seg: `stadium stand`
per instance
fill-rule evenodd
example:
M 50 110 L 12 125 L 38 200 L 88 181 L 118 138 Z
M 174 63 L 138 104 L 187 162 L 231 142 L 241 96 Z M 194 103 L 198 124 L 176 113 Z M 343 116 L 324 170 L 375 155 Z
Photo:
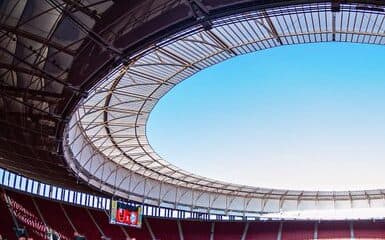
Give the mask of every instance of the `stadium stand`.
M 33 198 L 29 197 L 29 196 L 17 193 L 11 193 L 7 193 L 8 198 L 8 202 L 9 202 L 12 209 L 15 217 L 19 222 L 23 226 L 28 230 L 29 235 L 35 239 L 41 239 L 44 235 L 45 230 L 45 226 L 33 202 Z
M 13 229 L 14 225 L 14 224 L 12 220 L 11 215 L 4 198 L 5 194 L 2 192 L 0 192 L 1 193 L 0 200 L 0 211 L 1 215 L 0 220 L 0 235 L 1 233 L 3 237 L 6 237 L 14 235 Z
M 60 204 L 57 202 L 47 200 L 38 198 L 35 198 L 35 201 L 46 223 L 49 223 L 49 226 L 57 232 L 61 237 L 61 239 L 66 238 L 67 238 L 73 234 L 74 230 L 70 223 L 69 222 L 66 218 Z
M 311 222 L 295 221 L 297 222 L 286 222 L 283 224 L 282 231 L 282 240 L 288 240 L 307 239 L 314 239 L 315 223 Z
M 215 233 L 214 237 L 217 236 L 221 236 L 221 240 L 228 240 L 237 239 L 241 239 L 243 232 L 245 228 L 245 224 L 243 223 L 235 222 L 225 223 L 221 222 L 217 222 L 215 225 Z
M 80 208 L 68 205 L 63 205 L 63 209 L 68 216 L 71 221 L 76 229 L 76 231 L 83 235 L 88 239 L 100 239 L 101 235 L 99 231 L 95 225 L 90 218 L 90 217 L 84 208 Z
M 124 229 L 117 225 L 113 225 L 109 224 L 108 220 L 108 216 L 106 212 L 102 211 L 90 210 L 88 210 L 90 215 L 93 217 L 98 226 L 101 230 L 104 236 L 109 237 L 113 239 L 124 239 L 128 236 L 125 235 Z
M 34 240 L 43 240 L 51 230 L 57 232 L 62 240 L 72 240 L 75 232 L 82 234 L 89 240 L 107 239 L 114 240 L 130 239 L 143 240 L 249 240 L 362 239 L 371 240 L 385 239 L 385 220 L 333 221 L 254 220 L 266 213 L 276 213 L 282 209 L 292 211 L 318 205 L 320 201 L 328 201 L 329 211 L 348 207 L 369 208 L 385 205 L 384 190 L 328 192 L 267 189 L 262 186 L 241 186 L 214 180 L 187 172 L 158 157 L 147 141 L 146 122 L 154 105 L 174 86 L 201 70 L 235 56 L 285 45 L 324 42 L 348 42 L 385 45 L 385 2 L 376 0 L 323 1 L 299 0 L 250 1 L 244 0 L 75 0 L 0 0 L 1 27 L 0 62 L 0 184 L 8 189 L 0 188 L 0 233 L 3 239 L 16 240 L 15 228 L 25 229 Z M 112 197 L 117 196 L 155 209 L 176 208 L 178 219 L 172 219 L 172 214 L 145 218 L 140 229 L 111 225 L 105 209 Z M 220 221 L 225 214 L 228 219 L 251 217 L 254 221 Z M 86 198 L 85 204 L 76 205 L 83 194 L 93 198 Z M 23 194 L 9 189 L 17 189 L 31 194 Z M 200 212 L 187 212 L 198 207 Z
M 367 220 L 353 221 L 256 221 L 249 222 L 209 221 L 176 220 L 157 218 L 145 218 L 141 229 L 132 228 L 109 224 L 108 213 L 95 209 L 66 204 L 56 201 L 31 196 L 8 190 L 1 190 L 0 213 L 0 234 L 10 240 L 17 240 L 14 231 L 15 224 L 10 211 L 12 212 L 19 227 L 25 227 L 29 235 L 35 240 L 41 240 L 46 239 L 46 232 L 49 227 L 57 232 L 63 240 L 71 240 L 75 230 L 90 240 L 101 239 L 121 240 L 125 239 L 148 240 L 229 240 L 238 239 L 255 240 L 259 239 L 264 240 L 272 239 L 277 240 L 337 239 L 357 239 L 374 240 L 385 239 L 385 221 L 371 221 Z M 10 202 L 11 211 L 6 202 Z
M 380 240 L 380 239 L 384 240 L 385 238 L 385 222 L 369 222 L 365 221 L 367 222 L 355 222 L 354 225 L 354 238 L 357 239 L 376 239 Z
M 151 227 L 152 230 L 156 239 L 180 240 L 178 226 L 176 221 L 174 220 L 163 220 L 159 221 L 159 219 L 148 219 L 148 222 Z
M 351 233 L 350 229 L 349 222 L 336 222 L 332 221 L 334 222 L 322 222 L 318 224 L 318 239 L 351 239 Z
M 279 226 L 280 224 L 276 222 L 254 222 L 249 225 L 249 226 L 246 238 L 246 240 L 262 239 L 271 240 L 276 240 L 278 236 Z
M 385 238 L 385 222 L 381 221 L 379 222 L 375 222 L 361 221 L 359 222 L 354 222 L 353 227 L 354 225 L 354 238 L 357 239 L 373 239 L 384 240 Z
M 152 239 L 152 237 L 146 225 L 144 224 L 141 229 L 131 228 L 127 228 L 128 235 L 132 238 L 136 237 L 136 240 L 147 239 Z
M 212 225 L 205 222 L 189 221 L 186 221 L 182 222 L 182 229 L 184 236 L 185 240 L 192 240 L 196 239 L 209 240 L 210 238 L 211 226 Z

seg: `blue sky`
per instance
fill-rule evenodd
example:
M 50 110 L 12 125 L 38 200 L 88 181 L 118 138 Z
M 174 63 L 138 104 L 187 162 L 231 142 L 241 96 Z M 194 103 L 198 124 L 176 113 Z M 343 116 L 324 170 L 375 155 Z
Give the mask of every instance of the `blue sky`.
M 197 174 L 220 180 L 255 186 L 281 188 L 326 190 L 359 189 L 385 187 L 385 100 L 385 68 L 384 64 L 385 48 L 381 46 L 340 43 L 323 43 L 280 47 L 236 57 L 206 69 L 179 84 L 161 99 L 151 114 L 147 129 L 150 144 L 163 157 L 175 165 Z

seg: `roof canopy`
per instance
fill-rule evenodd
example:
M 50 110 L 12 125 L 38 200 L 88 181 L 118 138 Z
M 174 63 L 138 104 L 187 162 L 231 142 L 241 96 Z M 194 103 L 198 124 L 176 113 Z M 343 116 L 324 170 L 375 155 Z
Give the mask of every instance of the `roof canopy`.
M 149 144 L 146 135 L 146 124 L 151 111 L 159 99 L 177 84 L 202 69 L 238 55 L 284 45 L 334 41 L 379 44 L 384 44 L 385 17 L 383 8 L 371 5 L 351 4 L 338 4 L 326 2 L 253 9 L 211 19 L 169 36 L 133 54 L 110 72 L 91 90 L 74 115 L 68 127 L 67 158 L 70 165 L 83 179 L 107 192 L 138 201 L 180 208 L 187 208 L 206 212 L 215 211 L 222 213 L 237 212 L 241 214 L 255 214 L 306 209 L 329 208 L 352 208 L 356 206 L 372 207 L 372 201 L 383 201 L 383 190 L 332 192 L 297 191 L 246 186 L 217 181 L 189 173 L 169 163 L 158 155 Z
M 383 190 L 352 192 L 309 192 L 278 190 L 241 186 L 216 181 L 188 173 L 171 165 L 156 154 L 148 144 L 145 132 L 147 117 L 157 100 L 178 83 L 199 70 L 234 56 L 282 45 L 327 41 L 344 41 L 377 44 L 384 44 L 384 1 L 334 1 L 284 0 L 279 1 L 217 0 L 156 0 L 87 0 L 81 1 L 59 0 L 16 0 L 0 2 L 0 76 L 0 166 L 20 172 L 28 176 L 56 184 L 77 187 L 79 178 L 107 193 L 149 203 L 202 211 L 217 211 L 225 214 L 231 212 L 254 214 L 294 209 L 375 206 L 385 203 Z

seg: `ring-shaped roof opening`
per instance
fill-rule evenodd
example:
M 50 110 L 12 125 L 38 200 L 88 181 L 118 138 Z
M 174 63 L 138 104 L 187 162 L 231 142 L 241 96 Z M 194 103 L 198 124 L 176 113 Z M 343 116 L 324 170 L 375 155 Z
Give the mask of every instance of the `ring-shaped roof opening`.
M 205 177 L 192 174 L 171 164 L 157 154 L 148 143 L 146 129 L 148 117 L 158 100 L 177 84 L 201 70 L 230 58 L 247 53 L 285 45 L 335 41 L 374 44 L 385 44 L 385 19 L 384 8 L 359 4 L 341 4 L 336 7 L 331 3 L 314 3 L 266 9 L 254 10 L 213 20 L 207 25 L 196 25 L 130 56 L 130 60 L 119 65 L 107 75 L 94 87 L 73 116 L 67 130 L 67 160 L 72 168 L 84 179 L 110 193 L 151 204 L 168 204 L 174 207 L 227 213 L 232 212 L 247 214 L 256 214 L 297 209 L 311 209 L 317 207 L 336 207 L 336 200 L 343 206 L 352 206 L 352 201 L 368 202 L 384 198 L 383 190 L 327 192 L 309 191 L 294 191 L 282 189 L 268 189 L 261 186 L 245 186 L 213 180 Z

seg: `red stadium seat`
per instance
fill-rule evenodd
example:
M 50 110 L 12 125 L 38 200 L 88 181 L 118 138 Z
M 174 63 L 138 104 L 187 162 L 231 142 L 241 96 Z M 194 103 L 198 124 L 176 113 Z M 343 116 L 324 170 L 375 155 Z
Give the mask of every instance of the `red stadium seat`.
M 136 238 L 136 240 L 143 240 L 152 239 L 150 233 L 145 224 L 142 224 L 142 227 L 139 229 L 140 228 L 128 227 L 125 228 L 131 238 Z
M 193 221 L 183 221 L 182 224 L 182 230 L 184 235 L 184 239 L 187 240 L 197 240 L 195 239 L 204 240 L 209 240 L 210 238 L 211 227 L 211 223 L 207 222 Z
M 296 221 L 292 222 L 284 222 L 282 229 L 282 240 L 296 240 L 298 239 L 309 240 L 314 238 L 314 230 L 315 222 L 297 221 L 299 222 Z
M 6 192 L 10 199 L 13 211 L 20 226 L 24 226 L 27 229 L 29 236 L 35 239 L 41 239 L 45 236 L 46 232 L 46 228 L 36 209 L 35 205 L 33 204 L 32 197 L 19 193 L 8 191 Z
M 156 219 L 151 218 L 147 219 L 150 224 L 152 230 L 154 234 L 156 239 L 163 240 L 178 240 L 180 239 L 179 234 L 177 223 L 175 220 L 172 220 Z
M 368 239 L 385 240 L 385 222 L 383 221 L 375 221 L 377 222 L 369 221 L 356 221 L 358 222 L 354 222 L 354 235 L 355 239 Z
M 228 240 L 241 239 L 244 229 L 246 224 L 242 222 L 231 222 L 227 223 L 221 222 L 216 222 L 215 225 L 214 238 L 217 239 L 224 240 Z
M 102 230 L 106 237 L 113 239 L 125 239 L 126 237 L 123 231 L 119 225 L 113 225 L 109 223 L 109 219 L 107 214 L 103 211 L 94 210 L 90 210 L 90 212 L 99 226 Z
M 61 237 L 62 240 L 64 238 L 71 239 L 74 231 L 71 226 L 68 220 L 65 216 L 63 211 L 59 203 L 57 202 L 41 199 L 36 198 L 35 201 L 36 202 L 43 217 L 47 223 L 49 227 L 56 231 Z
M 273 222 L 251 222 L 249 226 L 248 232 L 246 238 L 246 240 L 259 240 L 257 239 L 266 240 L 276 240 L 278 235 L 279 227 L 279 223 Z
M 3 238 L 7 238 L 9 240 L 15 240 L 16 238 L 15 233 L 13 230 L 14 225 L 12 220 L 11 215 L 8 208 L 5 200 L 4 195 L 1 191 L 0 200 L 0 211 L 1 215 L 0 220 L 0 234 L 2 234 Z
M 74 225 L 79 233 L 85 236 L 89 240 L 93 239 L 98 240 L 96 239 L 101 239 L 101 235 L 99 231 L 84 208 L 77 207 L 63 204 L 63 207 Z
M 335 221 L 331 222 L 322 222 L 318 224 L 318 239 L 351 239 L 350 229 L 349 222 L 344 222 L 340 221 L 338 222 Z
M 97 227 L 111 240 L 126 240 L 126 233 L 137 240 L 152 240 L 151 233 L 144 222 L 141 229 L 108 224 L 109 220 L 107 214 L 103 211 L 76 206 L 62 204 L 62 208 L 59 202 L 38 198 L 32 198 L 31 196 L 9 191 L 4 191 L 11 201 L 11 206 L 18 222 L 27 228 L 29 234 L 36 240 L 45 240 L 45 226 L 39 214 L 38 209 L 47 225 L 62 235 L 63 240 L 72 239 L 73 229 L 70 222 L 74 225 L 77 231 L 86 236 L 88 240 L 100 240 L 102 235 Z M 350 228 L 350 221 L 321 221 L 318 225 L 318 239 L 326 239 L 335 240 L 350 239 L 352 232 L 355 239 L 370 240 L 385 240 L 385 221 L 353 221 L 353 232 Z M 314 238 L 315 221 L 284 221 L 282 225 L 281 240 L 309 240 Z M 176 219 L 146 218 L 157 240 L 180 240 L 178 225 Z M 246 240 L 276 240 L 278 236 L 280 225 L 278 221 L 255 222 L 250 222 L 246 236 Z M 212 222 L 202 221 L 180 220 L 184 240 L 210 240 Z M 231 240 L 240 239 L 245 229 L 246 222 L 215 222 L 214 235 L 214 240 Z M 2 195 L 0 201 L 0 234 L 5 235 L 8 240 L 17 240 L 13 231 L 13 221 Z M 65 215 L 63 208 L 69 217 L 70 223 Z M 34 200 L 38 208 L 34 205 Z

